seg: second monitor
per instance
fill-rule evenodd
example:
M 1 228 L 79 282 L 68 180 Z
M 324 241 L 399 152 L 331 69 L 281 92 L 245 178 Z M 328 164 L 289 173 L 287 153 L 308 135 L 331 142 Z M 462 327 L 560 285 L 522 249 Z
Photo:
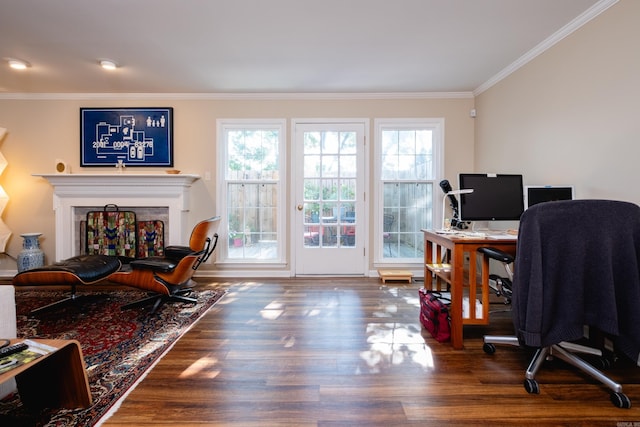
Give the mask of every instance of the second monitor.
M 539 203 L 552 201 L 567 200 L 572 200 L 574 196 L 574 190 L 573 186 L 525 186 L 525 207 L 527 208 Z

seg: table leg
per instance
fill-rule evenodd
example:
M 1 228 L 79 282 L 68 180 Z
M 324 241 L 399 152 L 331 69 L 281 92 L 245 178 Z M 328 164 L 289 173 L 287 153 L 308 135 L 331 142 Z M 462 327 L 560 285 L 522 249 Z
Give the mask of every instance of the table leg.
M 463 298 L 464 274 L 464 252 L 461 245 L 456 245 L 453 250 L 453 255 L 451 277 L 451 308 L 450 312 L 451 322 L 451 341 L 453 349 L 463 349 L 463 306 L 462 302 Z
M 92 401 L 81 351 L 79 345 L 75 342 L 71 342 L 20 374 L 16 378 L 19 393 L 22 401 L 26 407 L 33 408 L 57 407 L 72 408 L 85 408 L 90 406 Z

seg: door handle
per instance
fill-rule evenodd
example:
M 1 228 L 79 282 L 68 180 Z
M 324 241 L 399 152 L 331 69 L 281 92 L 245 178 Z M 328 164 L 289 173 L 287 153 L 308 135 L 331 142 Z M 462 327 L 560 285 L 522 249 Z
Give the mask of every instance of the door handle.
M 303 210 L 303 206 L 302 204 L 298 204 L 297 206 L 297 210 L 301 211 Z

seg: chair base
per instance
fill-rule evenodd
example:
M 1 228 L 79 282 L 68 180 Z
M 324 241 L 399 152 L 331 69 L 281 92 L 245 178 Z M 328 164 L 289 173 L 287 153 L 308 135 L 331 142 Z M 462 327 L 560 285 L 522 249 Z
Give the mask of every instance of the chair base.
M 67 297 L 49 304 L 31 310 L 29 314 L 33 316 L 41 314 L 47 312 L 53 311 L 66 305 L 75 304 L 79 304 L 83 299 L 87 299 L 88 295 L 77 295 L 76 292 L 75 286 L 72 286 L 71 294 Z
M 545 361 L 555 357 L 577 368 L 609 388 L 611 390 L 610 397 L 611 402 L 619 408 L 627 409 L 631 407 L 631 401 L 622 391 L 622 385 L 614 381 L 598 369 L 575 354 L 574 353 L 590 354 L 599 357 L 602 362 L 603 368 L 607 368 L 608 364 L 605 360 L 601 351 L 597 349 L 569 342 L 563 342 L 549 346 L 536 349 L 535 353 L 530 362 L 525 372 L 524 386 L 526 391 L 531 394 L 539 394 L 539 386 L 535 378 Z M 514 346 L 521 346 L 516 336 L 485 336 L 484 339 L 483 351 L 488 354 L 492 354 L 496 351 L 494 344 L 504 344 Z
M 162 303 L 172 301 L 177 302 L 190 303 L 194 304 L 197 303 L 197 298 L 187 296 L 193 291 L 190 289 L 181 289 L 169 295 L 153 293 L 146 297 L 136 301 L 121 306 L 121 310 L 125 310 L 139 307 L 147 305 L 153 302 L 153 306 L 149 313 L 151 314 L 155 313 Z
M 69 303 L 73 303 L 77 302 L 81 298 L 74 294 L 71 295 L 71 296 L 47 305 L 31 310 L 29 314 L 34 315 L 40 314 L 47 311 L 51 311 Z

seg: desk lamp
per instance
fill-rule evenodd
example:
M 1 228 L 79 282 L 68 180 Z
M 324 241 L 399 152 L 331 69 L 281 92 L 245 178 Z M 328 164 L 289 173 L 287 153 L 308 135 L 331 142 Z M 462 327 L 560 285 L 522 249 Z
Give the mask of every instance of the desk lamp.
M 474 192 L 474 190 L 472 189 L 460 189 L 458 190 L 453 190 L 446 193 L 445 194 L 442 201 L 442 225 L 441 230 L 445 232 L 445 212 L 446 204 L 445 204 L 447 196 L 453 196 L 454 198 L 459 194 L 469 194 Z

